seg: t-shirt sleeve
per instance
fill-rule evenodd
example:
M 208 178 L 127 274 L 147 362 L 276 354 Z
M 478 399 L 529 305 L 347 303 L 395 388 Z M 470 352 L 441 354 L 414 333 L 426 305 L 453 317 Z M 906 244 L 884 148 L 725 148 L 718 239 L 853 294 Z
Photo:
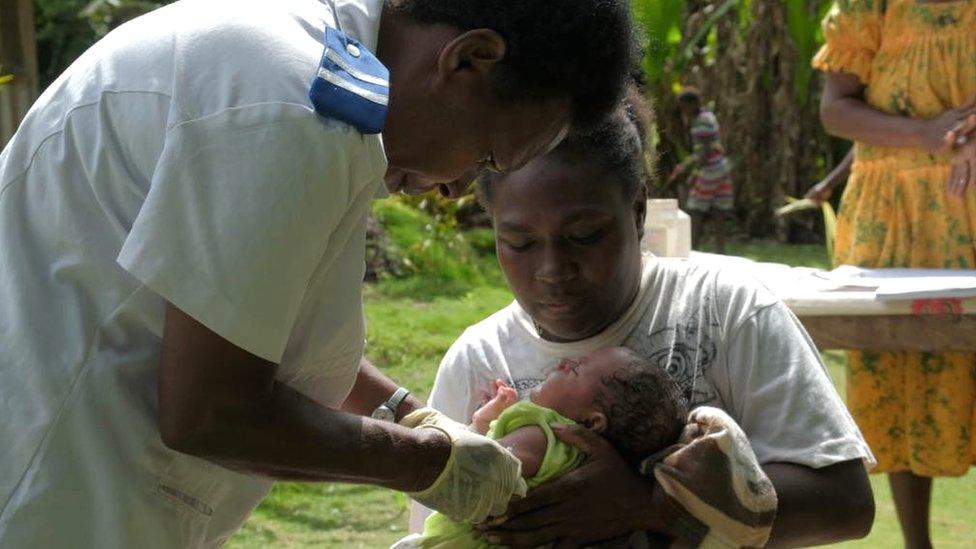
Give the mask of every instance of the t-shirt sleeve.
M 833 385 L 814 345 L 798 320 L 783 303 L 777 301 L 743 320 L 730 335 L 727 348 L 729 393 L 726 397 L 731 411 L 748 437 L 760 463 L 789 462 L 816 468 L 854 459 L 863 459 L 867 467 L 874 467 L 875 461 L 862 436 Z
M 429 400 L 428 405 L 456 421 L 466 424 L 470 423 L 473 412 L 481 406 L 484 394 L 491 389 L 494 378 L 490 367 L 480 356 L 476 343 L 469 340 L 463 335 L 450 347 L 439 366 Z
M 873 59 L 880 47 L 884 15 L 883 10 L 883 2 L 868 0 L 838 0 L 823 21 L 822 25 L 825 43 L 813 59 L 812 64 L 815 69 L 827 72 L 842 72 L 856 75 L 864 85 L 870 85 Z
M 279 362 L 301 305 L 308 283 L 350 201 L 350 159 L 345 146 L 344 128 L 328 128 L 306 109 L 293 105 L 271 104 L 227 110 L 175 126 L 169 131 L 149 191 L 118 256 L 118 263 L 156 293 L 233 344 L 268 361 Z

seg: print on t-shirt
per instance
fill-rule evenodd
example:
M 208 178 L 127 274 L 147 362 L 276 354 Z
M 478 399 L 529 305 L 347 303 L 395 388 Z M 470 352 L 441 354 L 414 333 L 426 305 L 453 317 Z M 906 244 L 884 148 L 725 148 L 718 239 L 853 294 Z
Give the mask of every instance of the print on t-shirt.
M 647 336 L 642 336 L 654 327 L 638 327 L 622 344 L 648 359 L 655 368 L 662 369 L 678 383 L 691 406 L 712 405 L 718 401 L 718 396 L 705 376 L 714 365 L 718 352 L 716 341 L 719 324 L 709 313 L 711 306 L 711 297 L 703 297 L 700 308 L 676 323 L 669 322 L 667 326 L 650 332 Z M 507 381 L 517 392 L 520 399 L 526 399 L 534 388 L 544 381 L 544 377 L 528 377 Z M 485 403 L 492 396 L 486 393 L 480 399 Z M 687 310 L 680 313 L 688 314 Z
M 716 403 L 718 399 L 716 393 L 706 378 L 706 374 L 714 365 L 718 350 L 716 342 L 719 323 L 711 318 L 711 298 L 706 296 L 702 301 L 700 308 L 678 322 L 673 323 L 669 322 L 667 326 L 653 331 L 646 337 L 641 335 L 642 330 L 638 329 L 628 337 L 624 344 L 639 354 L 648 358 L 654 366 L 667 372 L 681 387 L 685 396 L 692 407 Z
M 520 400 L 528 398 L 531 390 L 542 383 L 546 378 L 526 378 L 512 381 L 511 383 L 512 387 L 516 389 Z

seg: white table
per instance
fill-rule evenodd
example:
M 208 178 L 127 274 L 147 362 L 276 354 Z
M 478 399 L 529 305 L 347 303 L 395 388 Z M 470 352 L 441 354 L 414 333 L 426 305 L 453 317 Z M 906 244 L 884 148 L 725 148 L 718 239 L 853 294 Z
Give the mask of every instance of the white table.
M 781 298 L 801 321 L 820 349 L 899 351 L 976 351 L 976 297 L 933 297 L 921 299 L 879 299 L 874 290 L 844 290 L 826 289 L 830 285 L 819 278 L 824 272 L 813 269 L 789 267 L 785 265 L 754 262 L 744 258 L 694 253 L 688 260 L 693 261 L 747 269 Z

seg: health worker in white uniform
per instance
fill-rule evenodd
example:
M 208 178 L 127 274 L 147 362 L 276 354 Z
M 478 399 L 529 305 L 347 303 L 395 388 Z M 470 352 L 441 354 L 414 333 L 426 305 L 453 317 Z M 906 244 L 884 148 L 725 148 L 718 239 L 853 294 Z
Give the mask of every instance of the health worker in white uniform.
M 459 193 L 478 169 L 513 169 L 555 146 L 571 127 L 595 123 L 616 104 L 633 55 L 628 7 L 624 1 L 567 0 L 565 13 L 553 13 L 545 0 L 504 3 L 470 0 L 182 0 L 121 26 L 88 50 L 43 93 L 0 157 L 0 547 L 217 547 L 235 532 L 277 479 L 366 483 L 402 491 L 452 516 L 474 522 L 502 512 L 512 496 L 525 493 L 519 463 L 507 450 L 428 409 L 363 359 L 365 333 L 361 297 L 367 205 L 373 198 L 397 191 Z

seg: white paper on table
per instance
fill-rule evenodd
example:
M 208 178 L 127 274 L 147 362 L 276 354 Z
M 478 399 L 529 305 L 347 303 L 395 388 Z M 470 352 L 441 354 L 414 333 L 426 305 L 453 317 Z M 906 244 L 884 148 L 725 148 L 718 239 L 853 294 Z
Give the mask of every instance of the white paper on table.
M 822 276 L 827 273 L 819 269 L 807 267 L 796 267 L 780 263 L 758 262 L 748 258 L 692 251 L 688 260 L 694 263 L 707 264 L 747 272 L 761 282 L 781 298 L 787 299 L 796 294 L 807 295 L 823 292 L 832 292 L 848 290 L 855 291 L 866 291 L 862 288 L 854 287 L 849 288 Z M 866 290 L 873 291 L 877 287 L 873 286 Z
M 692 252 L 690 261 L 747 271 L 765 285 L 787 304 L 799 316 L 912 314 L 912 301 L 916 299 L 966 299 L 966 310 L 976 310 L 976 270 L 896 269 L 864 269 L 845 265 L 829 272 L 811 268 L 796 267 L 780 264 L 756 262 L 746 258 Z
M 839 289 L 856 290 L 874 290 L 876 300 L 912 299 L 963 298 L 976 297 L 976 270 L 936 269 L 868 269 L 849 266 L 842 266 L 832 271 L 815 273 L 814 276 L 830 281 Z

